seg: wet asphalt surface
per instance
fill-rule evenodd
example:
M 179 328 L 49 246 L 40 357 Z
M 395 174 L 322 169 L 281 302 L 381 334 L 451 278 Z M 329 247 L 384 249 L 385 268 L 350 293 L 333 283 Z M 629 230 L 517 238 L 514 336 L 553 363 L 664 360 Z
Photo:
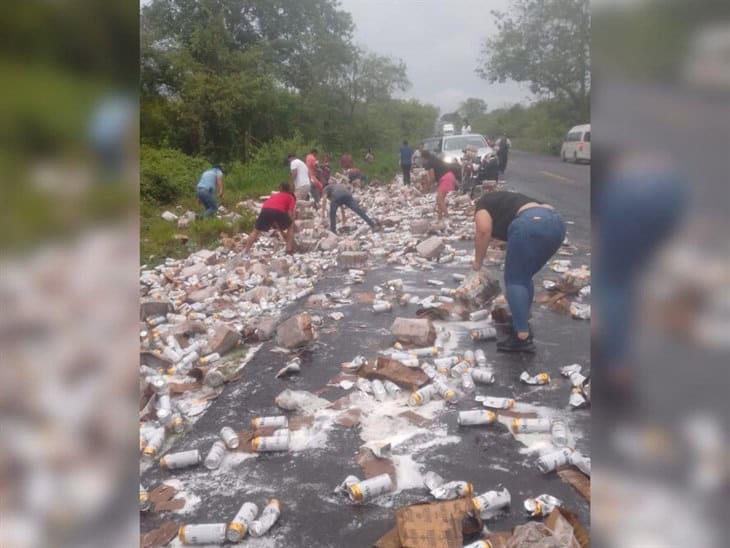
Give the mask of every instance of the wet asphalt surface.
M 356 428 L 333 427 L 323 447 L 291 454 L 283 453 L 262 454 L 214 475 L 203 467 L 167 473 L 154 466 L 141 476 L 148 488 L 173 477 L 184 482 L 186 489 L 202 499 L 190 515 L 142 515 L 141 532 L 149 531 L 166 518 L 186 523 L 229 522 L 243 502 L 251 500 L 262 507 L 270 497 L 280 498 L 284 505 L 282 516 L 270 534 L 260 539 L 247 538 L 242 544 L 254 546 L 339 547 L 368 547 L 394 526 L 394 509 L 429 499 L 426 489 L 410 489 L 357 507 L 333 495 L 331 490 L 349 474 L 363 476 L 353 457 L 362 443 Z M 361 354 L 369 359 L 394 342 L 389 330 L 395 316 L 415 317 L 416 306 L 395 307 L 392 313 L 374 314 L 369 306 L 355 303 L 336 309 L 346 315 L 339 323 L 326 317 L 331 310 L 307 310 L 325 317 L 317 342 L 302 354 L 302 373 L 285 379 L 274 379 L 275 372 L 288 361 L 285 355 L 269 352 L 276 344 L 268 341 L 242 371 L 240 379 L 229 384 L 188 434 L 175 442 L 171 452 L 200 447 L 203 457 L 224 424 L 243 430 L 253 416 L 281 414 L 273 399 L 285 388 L 317 392 L 340 372 L 339 365 Z M 481 408 L 468 396 L 435 418 L 432 428 L 446 428 L 448 436 L 461 436 L 461 442 L 430 447 L 412 456 L 426 470 L 434 470 L 447 480 L 472 481 L 478 494 L 504 484 L 512 494 L 512 510 L 504 516 L 485 522 L 491 531 L 507 530 L 526 521 L 521 505 L 524 498 L 547 492 L 563 500 L 587 527 L 590 519 L 590 505 L 556 474 L 542 475 L 534 466 L 535 457 L 519 453 L 523 448 L 504 427 L 459 427 L 456 423 L 456 410 Z M 477 386 L 476 394 L 515 397 L 518 401 L 560 410 L 577 438 L 576 448 L 590 456 L 590 411 L 568 409 L 569 382 L 558 374 L 561 366 L 579 362 L 587 371 L 590 358 L 589 324 L 534 305 L 531 320 L 538 350 L 534 356 L 497 354 L 495 342 L 472 343 L 468 338 L 461 341 L 460 350 L 483 348 L 495 372 L 496 382 L 490 386 Z M 590 166 L 562 164 L 559 159 L 516 152 L 511 157 L 506 176 L 509 187 L 556 206 L 568 223 L 568 237 L 580 250 L 571 259 L 574 267 L 589 263 Z M 389 265 L 379 266 L 371 259 L 363 285 L 352 285 L 353 293 L 370 292 L 375 285 L 399 277 L 422 297 L 435 292 L 424 280 L 441 279 L 449 288 L 458 286 L 452 279 L 452 272 L 468 273 L 468 264 L 436 265 L 432 272 L 401 272 Z M 345 271 L 330 269 L 315 288 L 315 294 L 342 289 Z M 518 376 L 525 370 L 531 373 L 547 371 L 553 380 L 549 386 L 532 387 L 519 383 Z M 557 279 L 559 275 L 545 268 L 535 277 L 537 293 L 543 279 Z M 320 395 L 331 401 L 349 393 L 341 388 L 331 388 Z M 284 317 L 305 309 L 301 301 L 290 306 Z M 405 454 L 417 438 L 398 447 L 393 453 Z M 472 250 L 473 242 L 450 242 L 454 247 Z M 492 266 L 492 274 L 502 282 L 502 273 Z

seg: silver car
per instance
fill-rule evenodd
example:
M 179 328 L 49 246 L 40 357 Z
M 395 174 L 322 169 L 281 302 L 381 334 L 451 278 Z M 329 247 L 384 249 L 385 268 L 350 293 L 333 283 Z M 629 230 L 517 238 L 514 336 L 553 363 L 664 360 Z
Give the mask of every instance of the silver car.
M 431 151 L 444 161 L 448 163 L 460 163 L 464 155 L 464 150 L 468 147 L 476 150 L 478 157 L 481 158 L 485 155 L 490 153 L 494 154 L 494 150 L 487 144 L 486 140 L 482 135 L 476 134 L 468 134 L 466 135 L 460 135 L 444 136 L 437 139 L 429 139 L 424 143 L 426 149 Z

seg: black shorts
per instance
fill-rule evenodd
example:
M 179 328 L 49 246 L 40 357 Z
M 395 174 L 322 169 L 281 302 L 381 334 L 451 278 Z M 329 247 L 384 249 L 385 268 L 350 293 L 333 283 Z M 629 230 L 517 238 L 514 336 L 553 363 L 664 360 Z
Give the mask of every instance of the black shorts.
M 261 210 L 255 224 L 255 228 L 260 231 L 268 231 L 273 228 L 284 230 L 288 229 L 292 222 L 290 216 L 285 212 L 274 209 L 265 209 L 267 208 Z

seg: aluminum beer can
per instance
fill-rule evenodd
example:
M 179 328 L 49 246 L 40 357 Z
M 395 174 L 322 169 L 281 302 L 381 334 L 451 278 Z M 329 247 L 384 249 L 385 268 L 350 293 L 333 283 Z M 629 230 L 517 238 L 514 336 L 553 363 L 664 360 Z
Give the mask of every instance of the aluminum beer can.
M 476 390 L 476 387 L 470 371 L 466 371 L 468 372 L 463 373 L 461 379 L 462 388 L 466 393 L 470 393 Z
M 571 407 L 578 408 L 587 405 L 587 400 L 582 391 L 580 387 L 573 387 L 571 394 L 569 398 L 569 403 Z
M 440 287 L 444 285 L 444 282 L 438 280 L 430 279 L 428 281 L 427 279 L 427 284 L 430 285 L 438 287 Z
M 392 304 L 389 302 L 379 301 L 373 303 L 373 311 L 377 313 L 380 312 L 385 312 L 392 311 Z
M 160 393 L 157 397 L 157 409 L 164 409 L 169 411 L 171 408 L 171 402 L 170 397 L 168 393 Z
M 476 364 L 476 360 L 474 351 L 470 350 L 468 350 L 464 353 L 463 360 L 466 362 L 471 366 L 469 367 L 474 367 Z
M 488 327 L 484 327 L 470 331 L 470 337 L 475 341 L 479 341 L 495 339 L 497 334 L 494 327 L 486 326 Z
M 418 357 L 437 356 L 440 350 L 435 346 L 431 347 L 418 348 L 408 351 L 412 355 Z
M 450 297 L 454 295 L 455 290 L 451 288 L 443 287 L 440 290 L 440 295 L 444 296 L 448 296 Z
M 452 279 L 455 281 L 461 282 L 462 281 L 465 279 L 465 275 L 458 273 L 453 273 L 452 275 Z
M 520 375 L 520 379 L 523 383 L 531 385 L 547 385 L 550 381 L 550 377 L 548 373 L 544 372 L 539 373 L 535 376 L 531 376 L 525 371 Z
M 404 306 L 408 305 L 410 300 L 412 296 L 408 293 L 401 295 L 399 299 L 399 305 Z
M 154 431 L 147 440 L 147 444 L 143 451 L 143 454 L 148 457 L 154 457 L 160 450 L 164 442 L 165 438 L 165 432 L 164 428 L 159 428 Z
M 198 360 L 201 365 L 206 365 L 214 362 L 219 360 L 221 356 L 217 353 L 212 353 L 202 357 Z
M 575 466 L 585 474 L 590 477 L 591 473 L 591 459 L 583 455 L 577 451 L 575 451 L 569 456 L 568 461 L 569 463 Z
M 489 491 L 472 499 L 472 505 L 475 511 L 482 516 L 490 512 L 509 506 L 511 503 L 511 496 L 509 492 L 506 488 L 504 488 L 498 492 L 497 490 Z
M 198 465 L 202 458 L 198 449 L 175 453 L 168 454 L 160 458 L 159 463 L 162 468 L 169 470 L 175 470 Z
M 243 539 L 247 533 L 251 523 L 255 520 L 258 513 L 258 508 L 256 504 L 249 502 L 245 502 L 241 507 L 236 515 L 228 526 L 226 534 L 226 539 L 231 542 L 236 543 Z
M 454 302 L 454 298 L 447 296 L 443 296 L 443 295 L 438 297 L 439 302 L 446 304 L 453 304 Z
M 435 378 L 438 373 L 438 371 L 431 365 L 426 363 L 425 362 L 421 368 L 428 378 L 432 380 L 434 378 Z
M 473 486 L 471 483 L 464 481 L 455 481 L 451 482 L 445 483 L 431 490 L 431 494 L 438 500 L 451 500 L 462 497 L 469 496 L 473 496 Z
M 213 445 L 209 451 L 205 459 L 204 463 L 206 467 L 210 470 L 217 469 L 220 465 L 225 455 L 226 451 L 226 446 L 224 442 L 218 439 Z
M 266 416 L 264 417 L 256 417 L 251 420 L 251 428 L 256 429 L 267 427 L 284 428 L 288 428 L 288 418 L 285 416 Z
M 197 545 L 216 544 L 220 545 L 224 543 L 226 539 L 226 529 L 227 527 L 225 523 L 217 523 L 213 524 L 197 524 L 181 526 L 178 532 L 178 537 L 183 544 L 192 545 Z
M 411 406 L 415 407 L 423 405 L 431 400 L 433 396 L 437 394 L 438 392 L 436 388 L 432 383 L 423 387 L 412 393 L 409 397 L 408 404 Z
M 567 446 L 569 439 L 569 430 L 567 424 L 562 419 L 556 419 L 552 421 L 550 433 L 551 432 L 553 444 L 557 447 L 563 447 Z
M 563 501 L 551 495 L 543 494 L 537 497 L 526 499 L 523 504 L 525 511 L 532 517 L 541 517 L 549 515 L 554 509 L 563 505 Z
M 279 435 L 276 436 L 256 437 L 252 439 L 251 444 L 254 451 L 259 452 L 268 452 L 289 451 L 289 436 Z
M 441 398 L 448 402 L 452 401 L 456 399 L 456 392 L 451 388 L 448 385 L 443 379 L 437 377 L 433 379 L 433 385 L 436 389 L 438 393 Z
M 470 369 L 470 365 L 465 361 L 461 361 L 461 362 L 457 364 L 451 368 L 450 373 L 451 377 L 455 378 L 459 378 Z
M 389 395 L 394 398 L 398 396 L 401 392 L 401 388 L 396 384 L 391 381 L 387 380 L 383 382 L 384 386 Z
M 487 318 L 488 318 L 489 314 L 490 314 L 488 310 L 479 310 L 473 312 L 469 314 L 469 320 L 474 322 L 483 320 Z
M 511 425 L 511 429 L 513 433 L 527 433 L 550 432 L 551 426 L 551 420 L 544 418 L 513 418 Z
M 393 483 L 389 474 L 385 473 L 363 481 L 354 484 L 350 486 L 350 496 L 353 501 L 362 502 L 376 497 L 384 493 L 389 492 L 394 488 Z
M 459 425 L 463 426 L 491 424 L 495 422 L 498 416 L 493 411 L 485 410 L 469 410 L 459 412 L 457 421 Z
M 483 406 L 492 408 L 501 409 L 510 409 L 515 405 L 515 400 L 510 398 L 496 397 L 483 397 L 482 402 Z
M 224 442 L 226 446 L 230 449 L 236 449 L 239 445 L 239 438 L 237 433 L 229 426 L 224 426 L 220 431 L 220 436 Z
M 546 454 L 538 458 L 537 463 L 538 469 L 543 473 L 548 473 L 555 470 L 559 467 L 568 464 L 570 456 L 573 450 L 568 448 L 564 448 L 560 450 Z
M 262 512 L 261 516 L 250 524 L 249 532 L 252 537 L 258 537 L 262 536 L 270 530 L 279 518 L 281 511 L 281 507 L 280 502 L 276 499 L 271 499 Z
M 361 377 L 357 379 L 356 384 L 357 388 L 366 394 L 373 394 L 372 386 L 371 382 L 367 379 Z
M 445 367 L 451 368 L 453 366 L 457 364 L 462 360 L 457 356 L 447 356 L 449 357 L 437 358 L 433 360 L 434 365 L 438 368 Z
M 495 382 L 494 373 L 490 370 L 482 368 L 475 368 L 470 371 L 473 381 L 482 384 L 491 384 Z
M 373 393 L 376 399 L 381 402 L 387 400 L 387 392 L 382 382 L 378 379 L 374 379 L 371 383 Z
M 478 367 L 486 367 L 487 365 L 487 361 L 486 356 L 483 349 L 480 348 L 475 351 L 475 359 Z

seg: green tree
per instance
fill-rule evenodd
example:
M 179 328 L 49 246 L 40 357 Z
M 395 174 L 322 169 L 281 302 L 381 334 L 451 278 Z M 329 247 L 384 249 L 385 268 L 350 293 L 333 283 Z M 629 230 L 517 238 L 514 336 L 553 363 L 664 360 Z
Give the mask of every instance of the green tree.
M 472 121 L 487 111 L 487 103 L 481 99 L 471 97 L 462 102 L 457 111 L 461 118 Z
M 493 82 L 503 82 L 510 80 L 529 83 L 532 92 L 544 98 L 566 99 L 577 109 L 587 113 L 590 93 L 590 42 L 591 24 L 588 0 L 512 0 L 508 13 L 492 12 L 497 22 L 498 34 L 484 41 L 477 73 L 483 78 Z

